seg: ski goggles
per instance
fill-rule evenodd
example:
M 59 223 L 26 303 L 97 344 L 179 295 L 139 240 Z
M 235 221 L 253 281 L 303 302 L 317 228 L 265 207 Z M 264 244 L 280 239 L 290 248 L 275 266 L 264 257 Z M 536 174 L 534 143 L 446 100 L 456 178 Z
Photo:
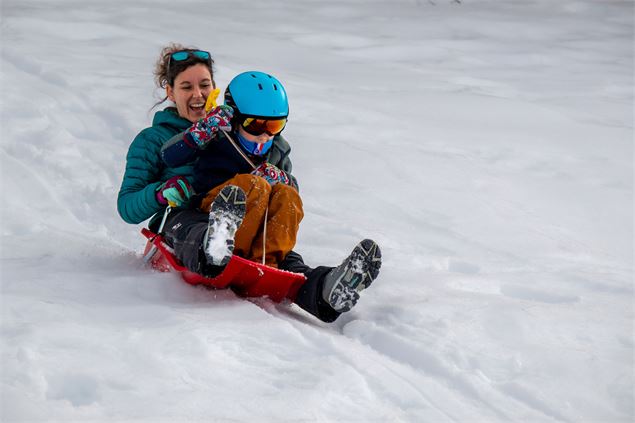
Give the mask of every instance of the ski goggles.
M 266 133 L 271 136 L 274 136 L 280 134 L 286 125 L 287 121 L 287 118 L 277 119 L 264 119 L 248 117 L 243 121 L 241 125 L 245 131 L 252 135 L 257 136 Z

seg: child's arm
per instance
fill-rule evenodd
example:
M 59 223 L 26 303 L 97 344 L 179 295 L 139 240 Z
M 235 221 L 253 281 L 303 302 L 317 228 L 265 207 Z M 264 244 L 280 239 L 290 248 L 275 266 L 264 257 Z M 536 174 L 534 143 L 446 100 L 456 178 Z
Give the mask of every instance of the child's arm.
M 183 131 L 169 140 L 162 146 L 160 154 L 162 159 L 168 167 L 177 167 L 191 161 L 199 150 L 186 142 L 184 138 L 186 131 Z
M 231 107 L 227 106 L 217 106 L 204 118 L 195 123 L 189 128 L 166 142 L 161 149 L 161 157 L 168 167 L 175 167 L 186 163 L 192 160 L 199 151 L 205 149 L 209 143 L 216 139 L 219 131 L 226 131 L 231 129 L 231 119 L 233 115 L 233 111 Z

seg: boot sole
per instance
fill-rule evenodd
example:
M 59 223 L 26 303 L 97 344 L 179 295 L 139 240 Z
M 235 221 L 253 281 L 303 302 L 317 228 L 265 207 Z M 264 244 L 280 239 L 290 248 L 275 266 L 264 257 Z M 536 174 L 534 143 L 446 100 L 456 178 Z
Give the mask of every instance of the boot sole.
M 209 217 L 207 240 L 205 249 L 205 253 L 209 263 L 215 266 L 225 266 L 231 259 L 234 248 L 234 241 L 235 233 L 242 223 L 246 210 L 246 197 L 244 192 L 240 187 L 229 185 L 222 189 L 214 200 L 211 206 Z M 217 251 L 210 251 L 212 246 L 219 248 L 219 244 L 224 244 L 225 249 L 221 248 L 220 253 Z M 216 239 L 219 235 L 223 239 Z
M 358 244 L 347 259 L 338 268 L 334 269 L 337 273 L 337 280 L 334 284 L 329 297 L 329 303 L 336 311 L 343 312 L 349 311 L 356 303 L 359 298 L 359 292 L 369 287 L 378 276 L 381 265 L 381 252 L 378 245 L 373 241 L 369 239 L 365 239 Z

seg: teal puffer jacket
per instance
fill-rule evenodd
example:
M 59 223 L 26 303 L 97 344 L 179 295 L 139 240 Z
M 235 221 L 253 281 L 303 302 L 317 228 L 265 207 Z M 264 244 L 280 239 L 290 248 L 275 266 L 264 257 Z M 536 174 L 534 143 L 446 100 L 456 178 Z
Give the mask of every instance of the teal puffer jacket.
M 161 158 L 160 151 L 164 143 L 177 134 L 188 128 L 192 123 L 178 116 L 175 108 L 170 107 L 158 112 L 154 116 L 152 126 L 141 131 L 131 143 L 127 156 L 126 168 L 117 201 L 117 208 L 122 219 L 128 223 L 137 224 L 164 210 L 165 206 L 159 204 L 156 198 L 156 189 L 164 182 L 174 176 L 183 175 L 192 183 L 193 162 L 174 168 L 167 167 Z

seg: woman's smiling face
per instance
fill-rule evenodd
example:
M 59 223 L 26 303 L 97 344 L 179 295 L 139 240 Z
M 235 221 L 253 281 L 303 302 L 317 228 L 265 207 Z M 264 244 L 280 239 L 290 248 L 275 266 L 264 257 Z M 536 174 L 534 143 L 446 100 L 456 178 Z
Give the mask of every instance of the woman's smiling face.
M 193 123 L 206 116 L 204 105 L 210 93 L 214 88 L 211 74 L 207 66 L 200 63 L 189 67 L 176 76 L 173 86 L 167 85 L 166 92 L 169 100 L 173 101 L 176 105 L 177 109 L 179 115 Z

